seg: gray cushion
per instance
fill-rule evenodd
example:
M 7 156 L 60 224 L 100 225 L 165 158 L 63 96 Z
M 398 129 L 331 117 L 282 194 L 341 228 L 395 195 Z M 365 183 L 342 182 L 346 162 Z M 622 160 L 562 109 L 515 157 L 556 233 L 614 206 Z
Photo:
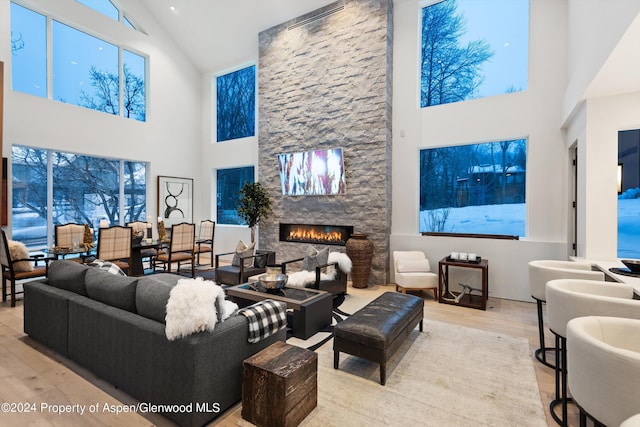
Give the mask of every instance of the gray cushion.
M 87 295 L 92 299 L 106 304 L 115 307 L 135 313 L 136 311 L 136 304 L 135 297 L 138 278 L 122 276 L 111 274 L 103 270 L 91 268 L 86 274 L 85 280 L 86 284 Z
M 309 246 L 307 250 L 306 254 L 303 260 L 301 269 L 309 271 L 315 271 L 315 267 L 326 265 L 328 261 L 329 249 L 325 248 L 320 250 L 315 249 L 313 246 Z
M 58 288 L 67 290 L 85 296 L 87 295 L 85 284 L 85 276 L 89 268 L 74 261 L 64 260 L 56 260 L 49 265 L 48 270 L 48 283 L 53 286 Z
M 247 258 L 254 255 L 255 249 L 255 241 L 247 246 L 241 239 L 237 244 L 234 256 L 232 260 L 232 266 L 236 266 L 239 267 L 241 260 L 244 264 L 244 267 L 250 267 L 253 263 L 253 258 Z
M 147 318 L 163 323 L 165 323 L 166 313 L 166 307 L 169 297 L 171 289 L 175 286 L 181 277 L 173 274 L 158 274 L 151 276 L 139 279 L 136 291 L 136 309 L 138 314 Z

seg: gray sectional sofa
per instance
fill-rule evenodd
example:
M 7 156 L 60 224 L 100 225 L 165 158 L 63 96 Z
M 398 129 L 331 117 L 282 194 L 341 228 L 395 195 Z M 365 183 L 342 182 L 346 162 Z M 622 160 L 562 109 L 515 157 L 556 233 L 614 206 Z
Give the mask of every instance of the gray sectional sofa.
M 162 405 L 183 405 L 180 411 L 159 412 L 181 426 L 197 426 L 208 422 L 241 399 L 243 360 L 278 340 L 285 340 L 285 329 L 255 344 L 248 343 L 248 322 L 245 316 L 235 315 L 216 325 L 214 332 L 201 332 L 169 342 L 165 335 L 165 309 L 170 290 L 181 277 L 170 274 L 159 274 L 138 278 L 114 275 L 98 268 L 85 266 L 71 261 L 60 260 L 50 264 L 48 278 L 24 284 L 24 331 L 33 338 L 66 357 L 76 362 L 143 403 Z

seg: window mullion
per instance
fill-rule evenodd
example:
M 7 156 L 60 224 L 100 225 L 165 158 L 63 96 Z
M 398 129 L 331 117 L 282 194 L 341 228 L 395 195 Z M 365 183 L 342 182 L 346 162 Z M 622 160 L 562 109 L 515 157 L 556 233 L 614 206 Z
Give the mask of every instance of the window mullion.
M 47 246 L 50 247 L 54 245 L 53 238 L 54 234 L 53 221 L 52 212 L 53 214 L 53 155 L 52 150 L 48 149 L 47 152 L 47 217 L 46 221 L 47 227 Z

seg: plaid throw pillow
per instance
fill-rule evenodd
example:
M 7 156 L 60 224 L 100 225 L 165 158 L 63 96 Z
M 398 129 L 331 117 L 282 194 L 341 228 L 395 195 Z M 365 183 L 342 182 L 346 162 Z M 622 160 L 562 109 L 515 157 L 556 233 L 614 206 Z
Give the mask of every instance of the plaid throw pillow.
M 106 271 L 109 273 L 116 275 L 126 276 L 126 275 L 119 266 L 111 262 L 99 260 L 95 260 L 87 265 L 98 268 Z

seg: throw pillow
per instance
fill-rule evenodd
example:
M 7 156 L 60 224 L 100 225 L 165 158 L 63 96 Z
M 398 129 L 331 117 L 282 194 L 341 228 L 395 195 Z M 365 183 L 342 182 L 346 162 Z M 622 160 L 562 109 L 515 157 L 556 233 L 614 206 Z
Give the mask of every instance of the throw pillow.
M 429 259 L 420 260 L 400 259 L 396 263 L 396 268 L 397 272 L 401 273 L 422 272 L 429 272 L 430 268 Z
M 111 262 L 97 259 L 87 265 L 92 267 L 96 267 L 100 269 L 104 270 L 112 274 L 117 275 L 126 276 L 123 270 L 117 265 Z
M 254 265 L 254 267 L 259 268 L 265 268 L 267 263 L 267 261 L 269 254 L 267 253 L 258 253 L 258 251 L 257 250 Z
M 244 267 L 250 267 L 253 262 L 253 258 L 247 258 L 245 257 L 249 257 L 254 256 L 255 242 L 251 243 L 250 245 L 246 245 L 241 239 L 237 244 L 234 256 L 232 261 L 232 265 L 238 267 L 240 266 L 241 258 L 244 263 Z
M 316 267 L 326 265 L 328 261 L 329 254 L 329 250 L 330 249 L 326 248 L 319 250 L 310 245 L 308 248 L 302 263 L 302 269 L 309 271 L 315 271 Z
M 9 248 L 10 256 L 12 260 L 25 259 L 29 259 L 29 254 L 27 249 L 24 243 L 18 241 L 8 240 L 8 244 Z M 20 261 L 13 264 L 14 271 L 19 272 L 24 272 L 33 271 L 33 265 L 31 261 Z

